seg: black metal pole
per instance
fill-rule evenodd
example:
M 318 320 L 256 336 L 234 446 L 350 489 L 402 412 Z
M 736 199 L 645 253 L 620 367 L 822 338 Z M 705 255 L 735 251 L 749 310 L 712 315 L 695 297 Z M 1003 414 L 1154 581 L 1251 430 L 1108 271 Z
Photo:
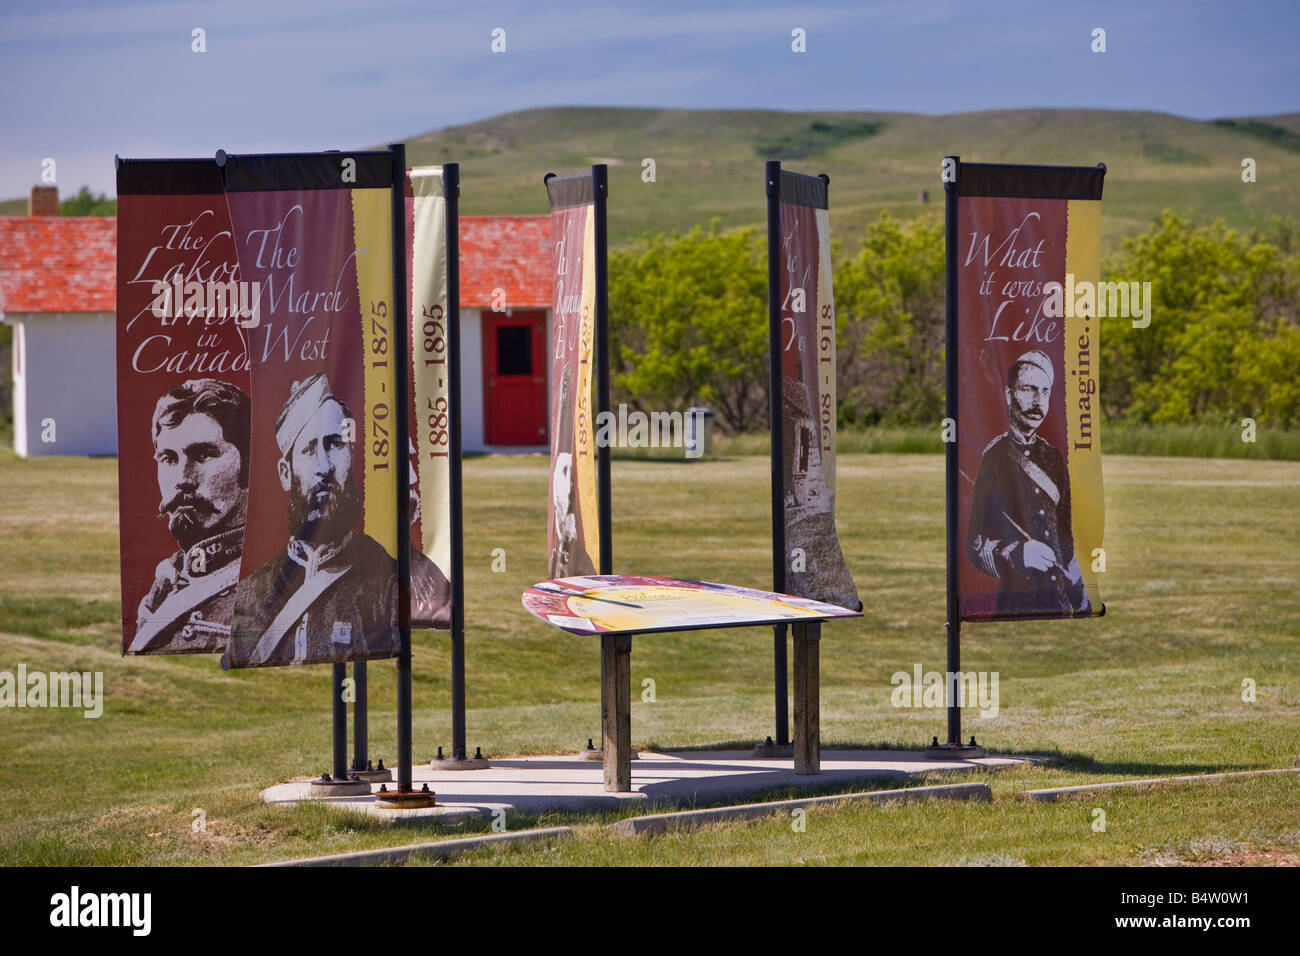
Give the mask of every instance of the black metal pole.
M 608 168 L 604 163 L 592 166 L 594 231 L 596 332 L 595 339 L 597 386 L 597 420 L 605 420 L 610 404 L 610 380 L 608 326 L 607 204 L 608 190 Z M 604 575 L 612 574 L 612 543 L 611 450 L 608 442 L 597 445 L 598 526 L 599 530 L 599 573 Z
M 354 753 L 352 770 L 357 771 L 367 770 L 368 752 L 367 671 L 366 661 L 355 661 L 353 665 L 354 687 L 353 717 L 354 721 Z
M 392 160 L 391 221 L 394 288 L 392 304 L 395 378 L 395 446 L 399 465 L 395 469 L 397 480 L 397 554 L 399 651 L 397 659 L 397 733 L 398 792 L 412 792 L 412 661 L 410 615 L 410 574 L 409 469 L 404 463 L 409 445 L 409 394 L 407 376 L 409 356 L 406 274 L 405 196 L 406 167 L 404 143 L 389 146 Z
M 781 312 L 780 289 L 780 189 L 781 165 L 779 161 L 767 161 L 765 168 L 765 189 L 767 200 L 768 301 L 769 336 L 769 404 L 771 447 L 771 499 L 773 590 L 782 593 L 786 590 L 785 560 L 783 395 L 780 341 Z M 787 638 L 786 625 L 774 625 L 774 694 L 776 745 L 789 744 Z
M 452 610 L 451 614 L 452 730 L 453 758 L 467 759 L 466 725 L 464 620 L 461 401 L 461 366 L 459 312 L 459 256 L 458 227 L 459 165 L 448 162 L 443 168 L 447 257 L 447 359 L 449 402 L 449 431 L 450 565 Z
M 950 159 L 955 169 L 954 177 L 944 183 L 945 201 L 946 344 L 945 349 L 946 379 L 946 415 L 953 423 L 955 437 L 959 439 L 958 420 L 958 348 L 958 190 L 961 164 L 958 156 L 945 158 L 945 170 Z M 959 463 L 957 441 L 948 441 L 945 448 L 946 562 L 946 590 L 947 671 L 950 675 L 960 671 L 960 624 L 958 496 L 959 490 Z M 961 746 L 961 710 L 954 693 L 948 707 L 948 744 Z M 952 680 L 945 680 L 945 688 L 953 688 Z
M 333 775 L 336 780 L 348 780 L 347 749 L 347 708 L 343 696 L 343 686 L 346 673 L 346 663 L 336 662 L 333 666 L 332 682 L 333 752 Z

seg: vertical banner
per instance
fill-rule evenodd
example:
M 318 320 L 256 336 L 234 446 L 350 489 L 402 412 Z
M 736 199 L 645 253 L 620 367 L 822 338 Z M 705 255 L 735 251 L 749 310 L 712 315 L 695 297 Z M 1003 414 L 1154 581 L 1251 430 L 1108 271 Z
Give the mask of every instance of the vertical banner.
M 958 360 L 957 483 L 957 533 L 959 537 L 959 615 L 962 620 L 1024 619 L 1095 616 L 1105 612 L 1092 563 L 1101 552 L 1104 520 L 1100 443 L 1098 280 L 1100 269 L 1100 207 L 1105 167 L 1046 167 L 962 163 L 957 168 L 956 262 L 957 341 L 948 343 Z
M 118 161 L 116 345 L 123 648 L 125 654 L 214 653 L 225 649 L 231 628 L 245 525 L 250 462 L 249 337 L 257 323 L 258 289 L 241 280 L 218 165 L 212 160 L 123 160 Z
M 551 438 L 550 491 L 548 502 L 548 578 L 595 574 L 599 548 L 594 420 L 592 410 L 593 345 L 595 330 L 595 229 L 593 176 L 588 173 L 547 179 L 547 187 L 551 210 L 554 276 L 554 348 L 551 364 L 550 434 Z
M 861 608 L 854 580 L 846 565 L 835 528 L 836 416 L 836 336 L 830 260 L 827 180 L 781 170 L 779 211 L 780 227 L 779 271 L 781 395 L 785 548 L 787 560 L 785 589 L 788 593 L 849 608 Z
M 450 410 L 450 382 L 448 360 L 448 267 L 446 225 L 447 207 L 442 166 L 408 169 L 406 198 L 411 364 L 410 455 L 412 627 L 451 627 L 451 575 Z
M 240 667 L 360 660 L 397 655 L 397 468 L 410 465 L 395 443 L 395 373 L 393 340 L 392 156 L 388 151 L 372 152 L 221 157 L 241 276 L 261 284 L 260 323 L 251 336 L 251 446 L 247 527 L 232 632 L 223 666 Z

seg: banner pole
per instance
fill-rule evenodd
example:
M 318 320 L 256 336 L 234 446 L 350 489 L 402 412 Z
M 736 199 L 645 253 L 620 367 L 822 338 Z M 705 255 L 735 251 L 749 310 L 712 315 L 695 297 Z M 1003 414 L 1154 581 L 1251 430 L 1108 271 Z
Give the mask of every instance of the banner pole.
M 459 167 L 455 162 L 443 165 L 445 228 L 447 252 L 447 360 L 450 422 L 449 459 L 451 614 L 451 645 L 453 758 L 467 760 L 465 682 L 463 551 L 463 526 L 461 408 L 461 369 L 459 309 L 459 237 L 458 233 Z
M 959 391 L 958 378 L 960 345 L 958 314 L 958 204 L 961 163 L 959 156 L 947 156 L 944 162 L 945 170 L 952 161 L 956 174 L 945 182 L 945 373 L 946 381 L 945 414 L 956 426 L 959 421 Z M 959 521 L 959 462 L 957 441 L 948 441 L 945 448 L 946 586 L 946 633 L 947 675 L 956 675 L 960 669 L 960 631 L 961 625 L 959 579 L 960 534 Z M 952 676 L 945 678 L 945 693 L 949 695 L 947 711 L 947 741 L 940 746 L 935 738 L 926 755 L 963 759 L 984 754 L 975 744 L 963 745 L 961 741 L 961 710 Z M 958 427 L 955 433 L 960 440 L 960 431 Z
M 343 696 L 343 689 L 346 672 L 346 663 L 336 662 L 333 664 L 332 683 L 333 752 L 332 759 L 334 780 L 341 781 L 348 781 L 347 748 L 347 708 Z
M 610 381 L 608 327 L 607 201 L 608 193 L 608 167 L 604 164 L 592 165 L 594 230 L 596 338 L 597 420 L 604 421 L 609 411 L 610 401 Z M 599 573 L 604 575 L 612 574 L 612 511 L 610 446 L 606 443 L 597 447 L 598 527 L 599 539 Z
M 352 769 L 355 772 L 367 771 L 368 753 L 367 669 L 366 661 L 357 661 L 353 663 L 354 689 L 353 715 L 354 721 L 354 753 Z
M 412 793 L 412 662 L 410 612 L 410 582 L 409 467 L 400 466 L 409 445 L 409 395 L 407 377 L 409 355 L 408 302 L 406 284 L 405 224 L 405 193 L 406 165 L 404 143 L 390 144 L 392 167 L 391 211 L 393 272 L 394 282 L 392 307 L 395 375 L 395 446 L 398 451 L 399 467 L 395 467 L 397 482 L 397 552 L 399 652 L 397 659 L 397 731 L 398 793 Z
M 785 566 L 783 392 L 780 341 L 780 187 L 781 163 L 774 160 L 765 164 L 765 189 L 767 201 L 768 305 L 769 333 L 769 409 L 770 425 L 772 545 L 773 590 L 783 594 L 786 589 Z M 787 634 L 785 625 L 775 625 L 773 629 L 774 643 L 774 697 L 776 746 L 789 745 L 788 700 Z
M 958 420 L 958 350 L 959 346 L 957 249 L 959 156 L 952 156 L 957 174 L 945 185 L 946 349 L 946 414 L 955 424 Z M 958 447 L 956 441 L 950 441 L 945 447 L 946 572 L 947 671 L 955 675 L 960 669 L 960 617 L 958 543 Z M 948 707 L 948 744 L 960 746 L 961 741 L 961 714 L 955 693 Z

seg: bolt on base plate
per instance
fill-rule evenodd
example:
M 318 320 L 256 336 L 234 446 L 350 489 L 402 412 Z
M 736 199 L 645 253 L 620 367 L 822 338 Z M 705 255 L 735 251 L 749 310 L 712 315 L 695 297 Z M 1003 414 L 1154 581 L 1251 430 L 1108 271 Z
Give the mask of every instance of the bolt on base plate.
M 406 791 L 388 790 L 386 786 L 381 786 L 380 790 L 375 793 L 377 807 L 388 809 L 412 809 L 432 807 L 436 806 L 436 795 L 425 783 L 420 790 Z
M 942 744 L 938 743 L 937 737 L 932 738 L 932 743 L 924 752 L 925 756 L 932 759 L 972 759 L 986 756 L 986 751 L 975 743 L 975 737 L 971 736 L 969 744 L 947 742 Z
M 342 796 L 367 795 L 371 793 L 371 786 L 369 782 L 361 779 L 342 779 L 333 777 L 329 774 L 324 774 L 320 777 L 311 781 L 313 795 L 320 796 Z
M 603 762 L 603 749 L 593 747 L 593 740 L 589 738 L 586 748 L 580 751 L 576 754 L 577 759 L 585 761 Z M 634 748 L 630 753 L 630 760 L 640 759 L 637 752 Z
M 490 767 L 490 762 L 481 754 L 481 748 L 477 748 L 474 757 L 466 757 L 444 756 L 442 748 L 438 747 L 437 755 L 430 761 L 429 766 L 432 770 L 459 771 L 486 769 Z
M 752 755 L 756 757 L 767 758 L 793 758 L 793 744 L 778 745 L 773 740 L 769 735 L 764 742 L 758 744 L 753 748 Z

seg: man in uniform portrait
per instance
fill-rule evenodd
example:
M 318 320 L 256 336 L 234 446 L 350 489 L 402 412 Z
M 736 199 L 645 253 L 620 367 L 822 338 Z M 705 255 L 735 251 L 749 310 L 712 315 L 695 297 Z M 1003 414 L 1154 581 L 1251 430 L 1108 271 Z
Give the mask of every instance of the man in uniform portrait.
M 1010 429 L 993 440 L 984 450 L 974 488 L 967 538 L 967 555 L 978 570 L 998 580 L 997 612 L 1013 616 L 1087 614 L 1090 609 L 1073 544 L 1069 475 L 1064 454 L 1036 433 L 1047 414 L 1055 374 L 1049 356 L 1038 349 L 1022 354 L 1007 371 L 1005 390 Z
M 244 532 L 249 461 L 249 396 L 228 382 L 207 378 L 188 380 L 169 389 L 157 402 L 150 426 L 160 495 L 159 516 L 164 518 L 180 549 L 157 565 L 154 583 L 139 605 L 135 632 L 126 653 L 214 653 L 224 649 L 230 633 Z
M 374 539 L 354 529 L 364 506 L 352 473 L 355 429 L 348 407 L 332 393 L 324 373 L 318 373 L 293 387 L 274 428 L 280 454 L 276 468 L 281 486 L 288 494 L 287 520 L 289 539 L 286 548 L 242 581 L 228 658 L 233 667 L 367 659 L 395 655 L 398 650 L 396 600 L 396 560 Z

